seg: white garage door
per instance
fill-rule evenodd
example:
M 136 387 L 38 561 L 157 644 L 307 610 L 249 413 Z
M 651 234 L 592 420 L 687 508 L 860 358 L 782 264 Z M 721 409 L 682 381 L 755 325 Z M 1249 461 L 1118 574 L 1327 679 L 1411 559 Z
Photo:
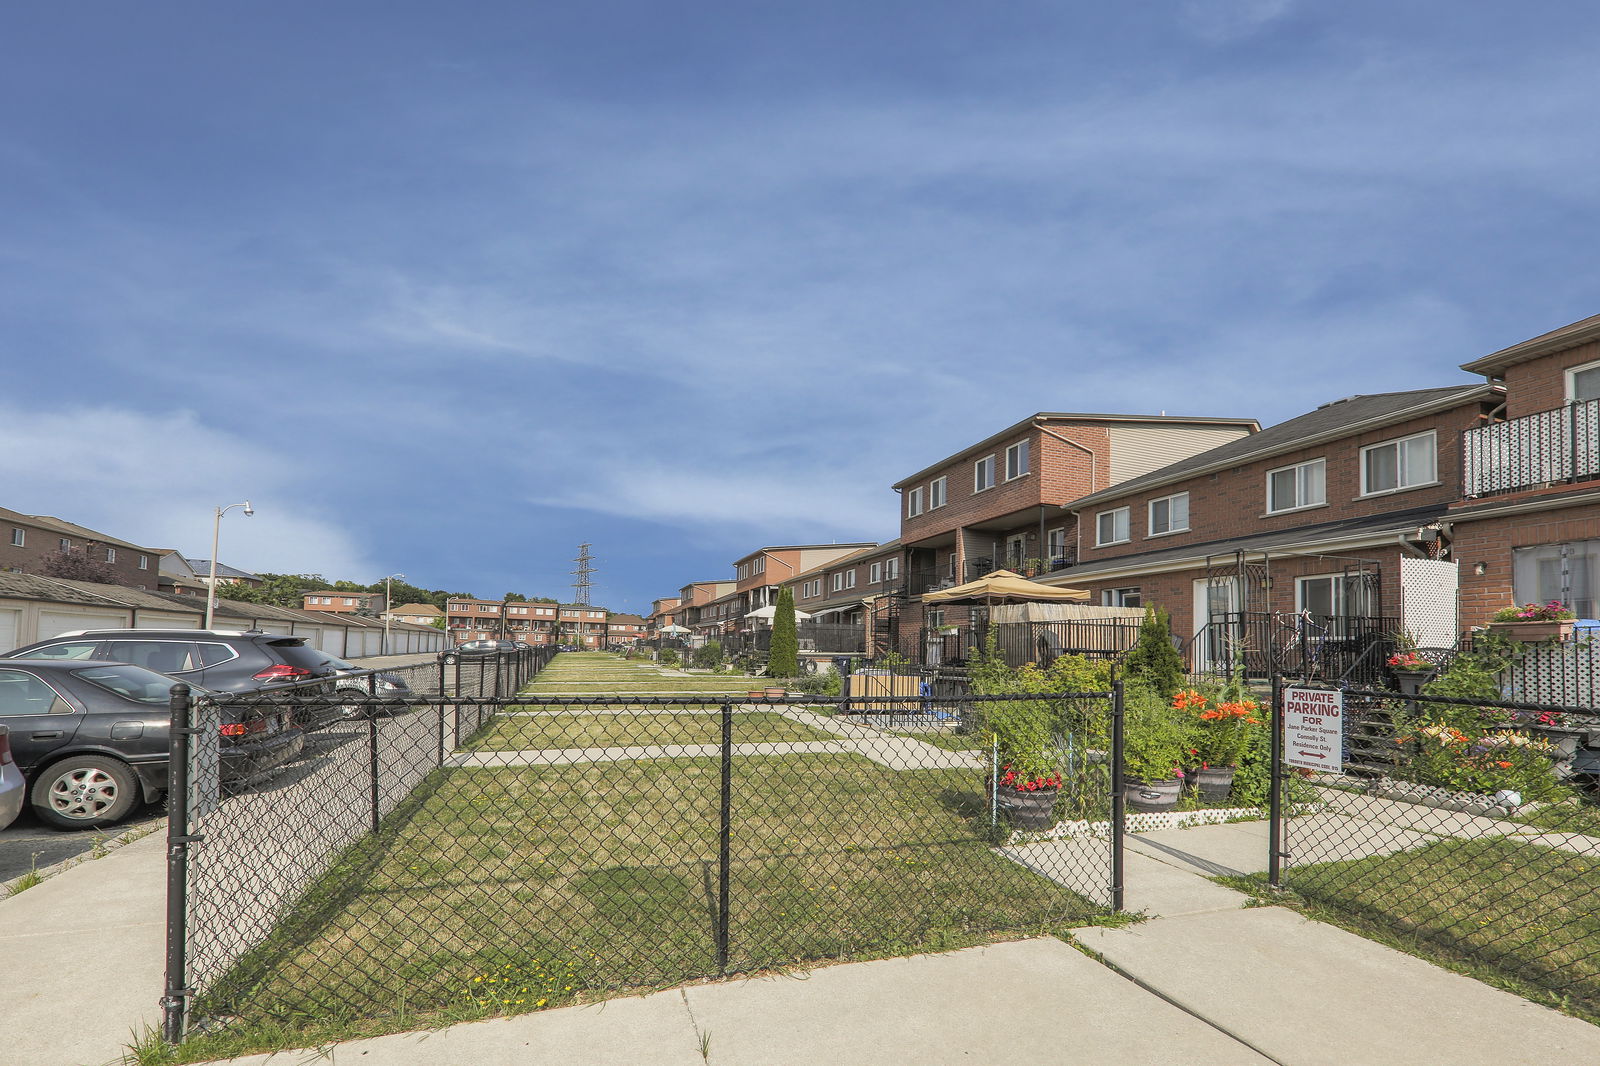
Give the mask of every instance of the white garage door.
M 88 610 L 82 612 L 40 611 L 36 640 L 43 640 L 66 632 L 95 628 L 127 628 L 127 616 L 125 612 L 99 612 Z
M 140 611 L 134 628 L 147 629 L 198 629 L 202 624 L 202 620 L 191 614 L 169 614 Z
M 0 652 L 10 651 L 18 646 L 17 633 L 18 621 L 20 617 L 20 610 L 0 610 Z

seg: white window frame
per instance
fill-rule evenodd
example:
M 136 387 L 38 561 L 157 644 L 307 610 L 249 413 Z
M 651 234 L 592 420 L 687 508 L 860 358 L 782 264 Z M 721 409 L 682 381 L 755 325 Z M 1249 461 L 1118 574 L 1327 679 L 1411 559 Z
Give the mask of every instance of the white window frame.
M 868 584 L 879 584 L 882 580 L 883 565 L 881 561 L 873 562 L 869 564 L 868 579 Z
M 941 476 L 931 480 L 929 484 L 928 501 L 928 510 L 933 510 L 945 506 L 948 500 L 947 483 L 947 476 Z
M 1147 503 L 1147 537 L 1156 537 L 1189 531 L 1189 493 L 1186 491 L 1151 500 Z M 1167 528 L 1157 528 L 1156 513 L 1157 504 L 1167 504 Z M 1183 504 L 1183 524 L 1179 526 L 1172 524 L 1173 503 L 1180 500 Z
M 20 547 L 24 547 L 26 539 L 24 528 L 13 527 L 11 541 L 12 546 Z
M 70 552 L 72 546 L 70 538 L 58 538 L 58 550 L 63 553 Z
M 147 555 L 142 554 L 138 556 L 138 569 L 143 570 L 148 570 L 149 559 Z
M 1271 469 L 1265 473 L 1265 503 L 1266 513 L 1273 515 L 1323 506 L 1327 506 L 1327 493 L 1326 456 Z M 1290 506 L 1274 508 L 1272 490 L 1274 476 L 1285 471 L 1293 471 L 1295 475 L 1294 503 Z M 1305 479 L 1303 471 L 1313 467 L 1320 467 L 1322 471 L 1322 494 L 1320 499 L 1301 503 L 1304 492 Z
M 929 608 L 927 614 L 927 622 L 929 631 L 936 631 L 944 626 L 945 610 L 942 608 Z
M 1101 602 L 1103 606 L 1122 607 L 1142 607 L 1142 590 L 1140 586 L 1131 586 L 1101 590 Z
M 831 577 L 831 590 L 834 592 L 839 592 L 843 590 L 844 586 L 844 572 L 835 572 Z
M 974 494 L 993 488 L 995 482 L 996 455 L 991 454 L 974 462 Z
M 1600 361 L 1595 361 L 1568 368 L 1565 372 L 1565 399 L 1568 404 L 1579 402 L 1576 398 L 1576 379 L 1579 374 L 1594 372 L 1600 373 Z
M 1361 497 L 1388 495 L 1438 484 L 1438 472 L 1437 435 L 1434 430 L 1423 432 L 1370 445 L 1360 449 L 1359 458 Z M 1368 486 L 1368 455 L 1386 448 L 1395 448 L 1396 485 L 1388 488 L 1373 489 Z M 1408 480 L 1405 444 L 1424 439 L 1430 441 L 1426 453 L 1429 458 L 1429 469 L 1425 478 L 1421 480 Z
M 105 549 L 106 553 L 105 561 L 108 563 L 116 563 L 116 550 L 110 546 Z
M 907 490 L 906 496 L 907 508 L 906 514 L 908 518 L 913 518 L 923 514 L 923 498 L 921 486 Z
M 1029 474 L 1031 465 L 1030 444 L 1029 440 L 1023 440 L 1008 446 L 1005 450 L 1005 480 L 1010 481 Z
M 1051 565 L 1056 558 L 1065 558 L 1067 551 L 1066 527 L 1057 527 L 1046 531 L 1045 551 L 1046 565 Z
M 1131 538 L 1131 508 L 1126 506 L 1099 512 L 1096 516 L 1096 547 L 1127 543 Z M 1103 519 L 1112 518 L 1112 539 L 1103 539 L 1104 534 L 1103 521 Z M 1121 536 L 1117 537 L 1116 520 L 1117 515 L 1121 515 Z
M 900 572 L 900 561 L 899 557 L 892 557 L 885 561 L 885 579 L 891 581 L 898 580 Z

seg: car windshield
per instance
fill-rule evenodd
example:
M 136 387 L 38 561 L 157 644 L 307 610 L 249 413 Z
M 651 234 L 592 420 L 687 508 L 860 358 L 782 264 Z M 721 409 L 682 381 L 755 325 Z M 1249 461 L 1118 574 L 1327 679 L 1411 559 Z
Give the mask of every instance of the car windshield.
M 72 671 L 75 676 L 92 684 L 127 699 L 146 704 L 157 705 L 169 703 L 172 686 L 177 683 L 173 678 L 138 666 L 118 664 L 93 667 Z

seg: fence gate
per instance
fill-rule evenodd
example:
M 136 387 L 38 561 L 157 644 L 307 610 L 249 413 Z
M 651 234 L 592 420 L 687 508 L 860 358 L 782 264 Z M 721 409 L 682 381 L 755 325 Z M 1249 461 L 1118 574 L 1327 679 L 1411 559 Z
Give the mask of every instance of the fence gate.
M 1600 734 L 1596 708 L 1414 695 L 1386 691 L 1284 685 L 1276 681 L 1270 881 L 1315 908 L 1313 913 L 1372 936 L 1401 938 L 1414 953 L 1543 1002 L 1600 1014 L 1600 806 L 1596 805 L 1595 778 L 1583 774 L 1582 743 Z

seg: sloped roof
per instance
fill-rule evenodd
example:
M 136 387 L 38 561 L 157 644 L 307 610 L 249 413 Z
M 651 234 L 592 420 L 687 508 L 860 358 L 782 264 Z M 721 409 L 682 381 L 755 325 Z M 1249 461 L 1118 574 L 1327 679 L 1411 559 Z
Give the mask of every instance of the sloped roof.
M 388 613 L 393 614 L 434 615 L 440 615 L 444 614 L 439 608 L 431 604 L 412 603 L 397 606 L 390 609 Z
M 143 609 L 184 610 L 203 615 L 203 600 L 112 584 L 88 582 L 30 574 L 0 573 L 0 596 L 76 605 L 133 607 Z
M 608 618 L 608 623 L 617 624 L 641 626 L 645 624 L 644 618 L 640 616 L 632 614 L 611 614 Z
M 126 548 L 150 554 L 159 554 L 159 550 L 140 545 L 51 516 L 31 515 L 0 507 L 0 519 L 38 526 L 84 540 L 91 540 L 109 546 Z
M 1502 395 L 1499 387 L 1480 383 L 1410 391 L 1353 396 L 1322 405 L 1316 409 L 1286 421 L 1075 500 L 1068 507 L 1074 511 L 1221 468 L 1230 467 L 1311 446 L 1386 424 L 1402 422 L 1436 410 L 1443 410 L 1474 399 Z
M 1491 374 L 1510 366 L 1585 343 L 1600 338 L 1600 315 L 1594 315 L 1500 350 L 1460 366 L 1464 370 L 1474 373 Z

